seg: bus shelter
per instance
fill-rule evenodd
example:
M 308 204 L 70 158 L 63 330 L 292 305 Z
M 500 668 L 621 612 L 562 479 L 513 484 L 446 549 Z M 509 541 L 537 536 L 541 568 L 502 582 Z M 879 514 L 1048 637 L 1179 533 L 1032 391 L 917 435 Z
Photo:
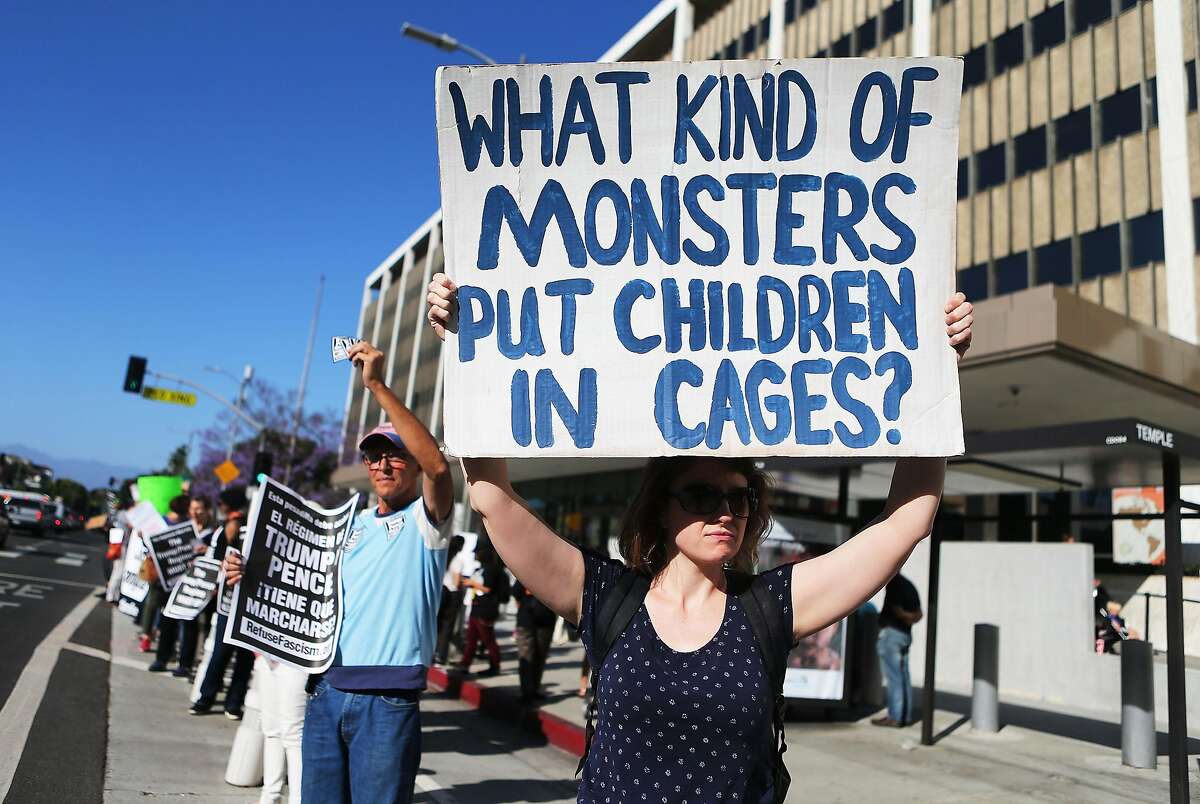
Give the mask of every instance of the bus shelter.
M 1182 481 L 1200 479 L 1200 437 L 1133 417 L 1041 427 L 967 434 L 965 457 L 951 461 L 951 469 L 1012 480 L 1028 478 L 1032 486 L 1057 483 L 1064 488 L 1111 488 L 1125 486 L 1162 486 L 1164 501 L 1162 514 L 1110 515 L 1109 520 L 1125 518 L 1160 518 L 1164 520 L 1167 651 L 1167 704 L 1171 802 L 1188 801 L 1188 770 L 1184 641 L 1181 521 L 1186 516 L 1194 516 L 1200 507 L 1179 497 Z M 936 522 L 931 535 L 922 737 L 923 745 L 933 744 L 932 714 L 935 707 L 940 538 L 941 524 Z

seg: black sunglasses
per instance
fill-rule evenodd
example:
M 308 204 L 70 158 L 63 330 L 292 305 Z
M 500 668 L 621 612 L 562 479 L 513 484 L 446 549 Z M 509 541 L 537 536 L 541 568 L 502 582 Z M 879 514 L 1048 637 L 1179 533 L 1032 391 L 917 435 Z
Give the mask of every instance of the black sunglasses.
M 751 487 L 737 487 L 725 491 L 708 484 L 694 484 L 683 487 L 679 491 L 670 493 L 684 511 L 691 514 L 707 516 L 717 512 L 723 502 L 727 503 L 731 514 L 737 518 L 747 518 L 758 503 L 756 492 Z
M 412 460 L 411 454 L 405 452 L 373 450 L 362 452 L 362 459 L 364 464 L 369 468 L 380 466 L 385 462 L 397 467 Z

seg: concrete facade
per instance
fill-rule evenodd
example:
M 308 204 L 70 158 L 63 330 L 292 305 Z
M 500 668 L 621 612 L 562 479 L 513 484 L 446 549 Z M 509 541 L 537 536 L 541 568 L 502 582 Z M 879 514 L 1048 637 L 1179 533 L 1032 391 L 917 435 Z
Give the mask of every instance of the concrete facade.
M 1095 654 L 1091 605 L 1093 558 L 1090 544 L 945 542 L 941 551 L 936 677 L 937 689 L 967 696 L 971 690 L 974 624 L 989 623 L 1000 627 L 999 687 L 1001 702 L 1071 712 L 1109 721 L 1120 720 L 1120 656 Z M 928 607 L 928 539 L 910 557 L 901 572 L 919 588 L 924 606 Z M 913 627 L 911 675 L 915 686 L 925 685 L 926 620 Z M 1200 734 L 1200 669 L 1189 668 L 1186 672 L 1189 734 Z M 1155 700 L 1157 724 L 1165 731 L 1167 724 L 1166 664 L 1155 662 Z

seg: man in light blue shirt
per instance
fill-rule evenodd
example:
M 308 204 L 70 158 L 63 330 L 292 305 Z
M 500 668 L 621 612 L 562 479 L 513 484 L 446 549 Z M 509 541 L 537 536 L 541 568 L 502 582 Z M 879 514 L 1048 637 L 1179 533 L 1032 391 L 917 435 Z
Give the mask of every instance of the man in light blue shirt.
M 375 428 L 358 443 L 378 504 L 359 513 L 342 549 L 341 578 L 343 603 L 342 620 L 334 662 L 324 675 L 311 680 L 302 741 L 302 801 L 306 804 L 343 804 L 351 801 L 384 804 L 411 802 L 421 751 L 419 699 L 433 657 L 437 631 L 436 620 L 445 566 L 454 493 L 449 467 L 434 437 L 383 382 L 384 355 L 367 342 L 359 342 L 348 350 L 349 357 L 362 368 L 362 381 L 393 424 Z M 240 560 L 226 560 L 227 576 L 240 577 Z

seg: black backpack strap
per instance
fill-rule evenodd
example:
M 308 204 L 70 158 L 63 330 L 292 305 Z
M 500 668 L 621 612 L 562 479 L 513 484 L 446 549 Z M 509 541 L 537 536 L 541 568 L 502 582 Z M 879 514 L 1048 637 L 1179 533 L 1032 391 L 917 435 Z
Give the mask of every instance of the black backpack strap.
M 621 635 L 645 600 L 650 584 L 648 577 L 632 572 L 625 572 L 618 577 L 604 598 L 593 620 L 592 654 L 589 658 L 591 663 L 590 694 L 586 719 L 585 746 L 575 774 L 581 773 L 588 757 L 595 730 L 594 723 L 597 704 L 597 687 L 600 669 L 609 650 Z
M 783 755 L 787 749 L 784 728 L 786 701 L 783 695 L 783 687 L 787 655 L 794 640 L 788 629 L 777 602 L 772 599 L 765 583 L 758 582 L 757 577 L 731 571 L 728 575 L 730 589 L 741 601 L 754 633 L 774 699 L 773 726 L 773 746 L 775 753 L 772 770 L 774 801 L 783 803 L 790 785 L 790 776 L 784 763 Z

